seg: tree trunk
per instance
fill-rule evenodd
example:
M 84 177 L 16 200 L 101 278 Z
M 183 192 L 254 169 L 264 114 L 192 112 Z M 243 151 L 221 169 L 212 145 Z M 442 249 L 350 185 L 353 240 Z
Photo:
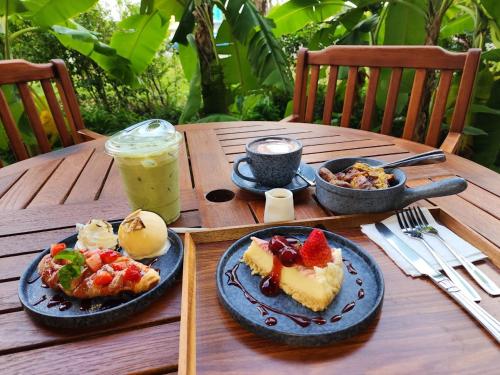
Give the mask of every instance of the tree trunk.
M 259 12 L 260 14 L 265 15 L 267 14 L 268 8 L 268 0 L 254 0 L 254 3 L 256 8 Z
M 213 6 L 205 1 L 196 7 L 193 13 L 196 21 L 195 32 L 194 34 L 200 62 L 201 78 L 201 88 L 203 100 L 203 109 L 204 115 L 219 113 L 227 113 L 228 109 L 227 96 L 227 91 L 224 82 L 222 67 L 219 62 L 212 34 L 213 30 L 213 21 L 212 16 Z
M 421 109 L 417 121 L 414 135 L 417 141 L 422 142 L 425 138 L 428 121 L 432 112 L 431 104 L 432 98 L 432 93 L 435 91 L 437 83 L 437 77 L 435 71 L 429 71 L 424 86 L 424 91 L 422 96 Z M 425 45 L 437 45 L 442 21 L 444 14 L 451 4 L 451 1 L 440 8 L 442 9 L 436 9 L 436 4 L 429 0 L 429 5 L 427 15 L 426 34 Z

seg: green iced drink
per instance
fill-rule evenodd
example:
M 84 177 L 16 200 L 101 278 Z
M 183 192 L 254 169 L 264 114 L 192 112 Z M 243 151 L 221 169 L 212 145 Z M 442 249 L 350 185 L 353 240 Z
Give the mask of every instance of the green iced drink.
M 106 152 L 113 156 L 120 172 L 131 210 L 141 209 L 154 212 L 160 215 L 168 225 L 180 216 L 179 167 L 178 159 L 179 145 L 182 137 L 171 124 L 163 120 L 149 120 L 142 123 L 134 125 L 112 136 L 106 143 Z

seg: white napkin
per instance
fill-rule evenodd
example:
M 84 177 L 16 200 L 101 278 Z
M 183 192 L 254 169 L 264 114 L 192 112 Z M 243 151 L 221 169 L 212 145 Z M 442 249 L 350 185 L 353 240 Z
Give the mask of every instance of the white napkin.
M 472 262 L 486 258 L 486 255 L 466 241 L 444 226 L 437 223 L 427 208 L 421 208 L 428 222 L 439 231 L 440 236 L 458 253 L 465 257 Z M 386 241 L 383 236 L 379 233 L 374 224 L 361 225 L 362 232 L 381 247 L 386 253 L 406 274 L 415 277 L 422 275 L 398 253 L 391 244 Z M 393 215 L 382 222 L 397 236 L 428 262 L 434 269 L 439 270 L 441 269 L 433 257 L 426 248 L 425 245 L 418 240 L 412 239 L 403 233 L 399 226 L 396 215 Z M 425 239 L 430 245 L 450 266 L 454 267 L 460 265 L 459 261 L 450 252 L 442 243 L 439 239 L 429 235 L 425 235 Z

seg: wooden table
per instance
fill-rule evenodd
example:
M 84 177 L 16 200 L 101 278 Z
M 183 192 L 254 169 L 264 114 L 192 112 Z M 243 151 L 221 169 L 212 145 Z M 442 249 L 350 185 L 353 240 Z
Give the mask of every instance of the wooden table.
M 181 289 L 179 283 L 144 312 L 124 322 L 87 332 L 63 332 L 42 327 L 32 322 L 23 311 L 17 297 L 18 277 L 31 260 L 49 244 L 74 233 L 74 223 L 87 221 L 91 216 L 110 220 L 123 218 L 129 211 L 116 167 L 111 158 L 103 152 L 103 141 L 99 140 L 74 146 L 20 162 L 0 170 L 0 373 L 51 373 L 55 370 L 116 373 L 133 372 L 168 373 L 177 371 Z M 317 125 L 262 122 L 236 122 L 177 126 L 186 138 L 180 153 L 182 216 L 173 226 L 216 227 L 263 222 L 263 198 L 237 189 L 231 182 L 230 175 L 233 161 L 244 152 L 244 144 L 254 138 L 269 135 L 287 135 L 300 139 L 304 145 L 304 161 L 316 167 L 327 159 L 344 156 L 368 156 L 388 161 L 431 149 L 426 146 L 403 140 L 359 130 Z M 449 155 L 446 164 L 405 168 L 409 178 L 408 185 L 413 186 L 455 175 L 464 177 L 469 183 L 468 189 L 457 196 L 434 198 L 418 203 L 424 205 L 439 205 L 496 246 L 500 248 L 500 179 L 497 173 L 454 155 Z M 453 335 L 463 351 L 464 361 L 473 364 L 474 372 L 497 367 L 480 361 L 498 356 L 498 347 L 463 311 L 436 291 L 438 303 L 435 313 L 439 313 L 440 306 L 445 306 L 447 316 L 465 328 Z M 407 353 L 409 367 L 405 370 L 381 363 L 373 372 L 405 372 L 443 369 L 435 357 L 440 353 L 426 353 L 426 344 L 420 335 L 422 353 Z M 316 203 L 313 188 L 295 195 L 296 219 L 305 219 L 332 215 Z M 210 202 L 205 197 L 207 193 L 222 189 L 233 191 L 235 198 L 223 203 Z M 384 272 L 391 272 L 391 280 L 407 279 L 386 256 L 382 265 Z M 354 338 L 341 345 L 343 357 L 348 357 L 364 344 Z M 494 315 L 499 316 L 498 300 L 485 304 Z M 480 266 L 498 282 L 498 272 L 489 265 Z M 451 363 L 443 368 L 462 372 L 466 367 Z M 386 305 L 392 301 L 391 287 L 388 283 L 386 293 Z M 309 361 L 303 372 L 314 372 L 315 364 Z M 403 326 L 412 322 L 401 317 L 396 323 Z M 429 316 L 419 315 L 419 319 L 433 321 Z M 432 307 L 426 306 L 426 312 L 432 312 Z M 470 345 L 465 345 L 470 334 Z M 276 367 L 273 373 L 281 373 Z

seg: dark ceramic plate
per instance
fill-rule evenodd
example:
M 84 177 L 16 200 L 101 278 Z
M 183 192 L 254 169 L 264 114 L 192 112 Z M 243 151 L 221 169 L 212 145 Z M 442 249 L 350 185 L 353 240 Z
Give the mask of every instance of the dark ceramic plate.
M 297 238 L 303 242 L 313 228 L 296 226 L 282 226 L 269 228 L 252 233 L 235 242 L 223 255 L 218 264 L 216 278 L 219 299 L 236 321 L 252 332 L 273 340 L 296 346 L 319 346 L 350 337 L 364 329 L 377 314 L 381 308 L 384 294 L 384 282 L 381 270 L 374 260 L 367 252 L 350 240 L 330 232 L 324 231 L 330 246 L 342 248 L 344 261 L 344 281 L 340 292 L 325 311 L 317 313 L 301 305 L 283 292 L 274 297 L 267 297 L 260 292 L 259 285 L 261 277 L 257 275 L 252 275 L 249 267 L 240 261 L 244 252 L 250 244 L 252 236 L 267 240 L 276 234 Z M 244 292 L 237 286 L 229 282 L 232 270 L 249 295 L 245 296 Z M 262 308 L 258 303 L 251 303 L 252 297 L 269 307 Z M 284 312 L 289 315 L 284 315 L 279 312 Z
M 272 189 L 271 187 L 267 187 L 254 182 L 249 181 L 241 178 L 233 171 L 231 177 L 233 182 L 240 188 L 260 195 L 264 195 L 266 191 Z M 291 182 L 282 188 L 288 189 L 293 192 L 298 192 L 307 188 L 308 184 L 304 180 L 298 176 L 295 176 Z M 314 168 L 304 163 L 300 163 L 300 169 L 303 175 L 314 182 L 315 176 L 316 174 Z M 253 176 L 253 175 L 247 163 L 241 163 L 239 168 L 242 174 L 249 176 Z
M 171 246 L 167 253 L 157 258 L 140 260 L 145 264 L 149 264 L 160 272 L 161 280 L 153 289 L 139 295 L 128 294 L 124 293 L 115 297 L 102 297 L 89 300 L 82 300 L 65 296 L 62 292 L 42 287 L 42 281 L 38 278 L 37 266 L 44 255 L 48 253 L 49 249 L 42 252 L 27 268 L 20 279 L 19 298 L 26 312 L 34 319 L 46 325 L 61 328 L 70 328 L 74 329 L 113 324 L 125 318 L 146 308 L 170 286 L 171 286 L 179 274 L 181 268 L 183 256 L 183 247 L 181 239 L 175 232 L 168 230 L 168 234 Z M 76 234 L 60 241 L 70 247 L 74 246 L 77 238 Z M 49 300 L 53 300 L 63 296 L 63 304 L 55 302 L 55 306 L 48 308 Z M 117 231 L 119 223 L 113 223 L 113 229 Z M 61 306 L 69 307 L 67 310 L 60 311 Z

